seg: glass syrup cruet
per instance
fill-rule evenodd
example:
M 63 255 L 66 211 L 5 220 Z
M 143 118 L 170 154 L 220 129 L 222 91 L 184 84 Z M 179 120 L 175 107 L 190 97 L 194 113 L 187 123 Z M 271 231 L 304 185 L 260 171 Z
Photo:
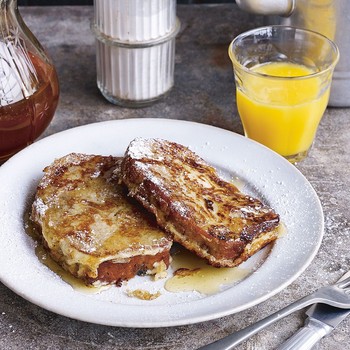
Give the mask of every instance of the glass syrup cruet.
M 59 85 L 55 67 L 41 45 L 28 28 L 19 13 L 16 0 L 0 0 L 0 165 L 14 154 L 33 142 L 42 134 L 52 120 L 58 103 L 59 93 Z

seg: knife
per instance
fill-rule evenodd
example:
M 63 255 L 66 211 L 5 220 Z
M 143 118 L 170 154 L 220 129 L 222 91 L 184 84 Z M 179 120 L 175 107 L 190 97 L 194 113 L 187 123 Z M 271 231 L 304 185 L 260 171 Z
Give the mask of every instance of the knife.
M 325 336 L 332 332 L 336 326 L 350 314 L 350 310 L 346 310 L 323 304 L 315 304 L 306 311 L 307 319 L 304 326 L 284 343 L 276 349 L 279 350 L 309 350 L 320 340 Z
M 325 336 L 332 332 L 338 324 L 344 320 L 350 314 L 350 310 L 338 308 L 324 304 L 315 304 L 306 311 L 307 318 L 304 326 L 296 333 L 275 350 L 309 350 L 320 340 Z M 339 279 L 339 282 L 348 277 L 349 273 L 347 273 Z

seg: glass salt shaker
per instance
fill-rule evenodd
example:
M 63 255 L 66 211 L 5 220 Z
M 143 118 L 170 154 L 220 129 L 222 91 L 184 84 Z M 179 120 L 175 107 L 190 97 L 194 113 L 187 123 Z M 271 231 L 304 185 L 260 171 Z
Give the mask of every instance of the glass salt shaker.
M 112 103 L 125 107 L 143 107 L 149 105 L 167 95 L 174 84 L 175 46 L 175 38 L 180 29 L 180 22 L 176 15 L 176 0 L 94 0 L 94 22 L 92 26 L 96 39 L 97 86 L 105 98 Z
M 43 132 L 52 120 L 58 103 L 59 93 L 59 86 L 56 71 L 52 62 L 41 45 L 25 24 L 18 10 L 17 0 L 0 0 L 0 164 L 25 147 L 35 141 Z

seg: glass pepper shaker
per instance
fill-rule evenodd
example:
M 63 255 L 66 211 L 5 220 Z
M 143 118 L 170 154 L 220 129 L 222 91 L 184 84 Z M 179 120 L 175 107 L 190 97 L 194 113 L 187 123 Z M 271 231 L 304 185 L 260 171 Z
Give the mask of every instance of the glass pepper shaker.
M 59 86 L 56 71 L 52 62 L 41 45 L 28 28 L 19 13 L 16 0 L 0 0 L 0 164 L 31 143 L 40 136 L 52 120 L 58 103 L 59 93 Z

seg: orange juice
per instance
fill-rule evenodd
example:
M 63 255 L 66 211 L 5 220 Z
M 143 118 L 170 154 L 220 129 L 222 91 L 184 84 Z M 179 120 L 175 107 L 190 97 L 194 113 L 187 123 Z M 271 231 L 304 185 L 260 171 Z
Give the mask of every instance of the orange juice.
M 237 89 L 237 101 L 238 111 L 241 118 L 246 136 L 265 145 L 286 157 L 293 156 L 308 151 L 314 139 L 320 121 L 328 103 L 329 93 L 329 84 L 325 84 L 323 80 L 316 74 L 310 77 L 314 72 L 305 66 L 287 62 L 273 62 L 254 67 L 251 74 L 245 74 L 242 83 Z

